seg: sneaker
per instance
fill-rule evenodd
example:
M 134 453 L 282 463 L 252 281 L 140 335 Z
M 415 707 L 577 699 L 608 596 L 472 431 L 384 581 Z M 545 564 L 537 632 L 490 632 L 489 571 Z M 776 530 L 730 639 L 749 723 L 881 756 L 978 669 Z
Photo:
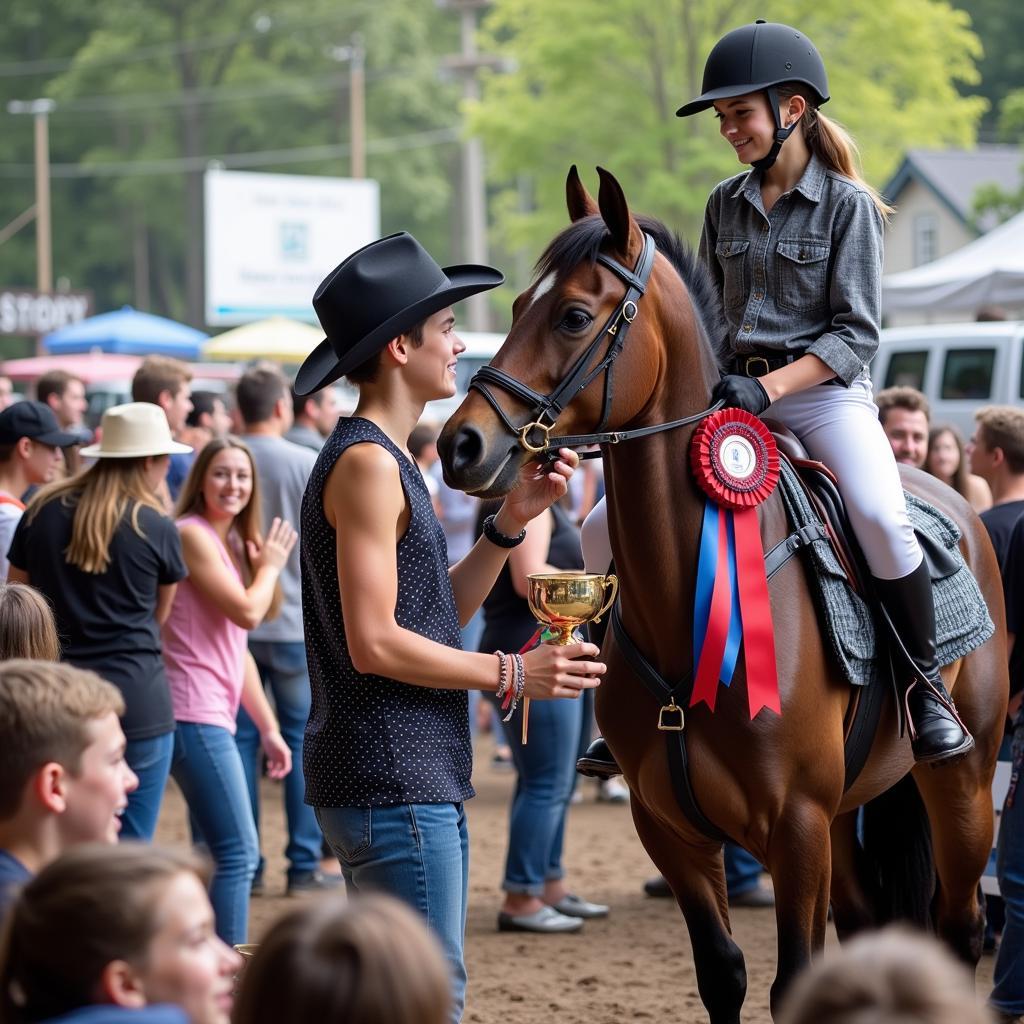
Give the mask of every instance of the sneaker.
M 510 771 L 514 769 L 511 751 L 508 747 L 501 747 L 496 749 L 491 761 L 492 768 L 501 771 Z
M 601 781 L 598 787 L 597 796 L 597 802 L 604 803 L 620 804 L 629 802 L 630 795 L 628 787 L 623 783 L 619 777 L 613 777 Z
M 502 932 L 516 931 L 546 934 L 567 933 L 579 931 L 584 923 L 582 918 L 568 916 L 560 913 L 552 907 L 546 905 L 532 914 L 526 915 L 513 915 L 503 911 L 498 914 L 498 930 Z
M 341 875 L 325 874 L 318 870 L 307 872 L 289 878 L 286 892 L 288 896 L 337 891 L 345 884 Z

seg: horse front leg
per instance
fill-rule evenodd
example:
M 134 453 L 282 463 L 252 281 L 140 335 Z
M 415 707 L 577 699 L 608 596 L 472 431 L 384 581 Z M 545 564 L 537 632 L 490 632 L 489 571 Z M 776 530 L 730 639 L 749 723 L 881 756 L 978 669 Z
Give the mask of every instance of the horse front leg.
M 710 1024 L 739 1024 L 741 1007 L 746 993 L 746 974 L 743 954 L 731 937 L 724 865 L 721 845 L 707 840 L 689 841 L 655 817 L 634 796 L 631 807 L 638 834 L 646 850 L 671 887 L 685 919 L 691 942 L 699 993 L 709 1015 Z
M 791 801 L 769 835 L 767 865 L 775 887 L 778 942 L 778 969 L 771 990 L 771 1008 L 774 1017 L 791 982 L 824 947 L 829 900 L 831 861 L 829 836 L 830 816 L 822 805 L 806 798 L 800 801 Z

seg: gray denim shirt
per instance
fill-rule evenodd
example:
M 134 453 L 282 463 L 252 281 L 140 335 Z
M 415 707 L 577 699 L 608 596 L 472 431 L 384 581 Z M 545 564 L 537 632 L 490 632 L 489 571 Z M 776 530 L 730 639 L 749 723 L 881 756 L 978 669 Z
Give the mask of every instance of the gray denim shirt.
M 731 345 L 739 355 L 756 349 L 809 352 L 822 360 L 846 386 L 862 373 L 878 347 L 883 245 L 883 222 L 868 190 L 828 168 L 813 155 L 797 186 L 777 199 L 769 214 L 765 213 L 761 193 L 761 171 L 750 170 L 720 183 L 709 197 L 698 254 L 712 273 L 722 292 Z

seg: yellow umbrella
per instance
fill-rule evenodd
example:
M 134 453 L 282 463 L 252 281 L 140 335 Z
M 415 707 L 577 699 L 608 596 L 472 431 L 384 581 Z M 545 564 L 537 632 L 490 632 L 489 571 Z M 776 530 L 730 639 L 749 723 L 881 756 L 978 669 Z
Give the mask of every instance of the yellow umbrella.
M 287 364 L 299 364 L 323 339 L 323 332 L 321 328 L 283 317 L 277 316 L 229 330 L 214 337 L 203 346 L 204 359 L 217 360 L 239 360 L 264 359 Z

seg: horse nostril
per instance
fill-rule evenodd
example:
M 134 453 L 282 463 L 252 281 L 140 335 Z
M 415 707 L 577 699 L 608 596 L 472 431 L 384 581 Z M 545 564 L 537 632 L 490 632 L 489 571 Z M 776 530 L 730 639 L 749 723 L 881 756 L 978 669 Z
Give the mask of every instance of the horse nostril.
M 482 457 L 484 447 L 482 434 L 476 427 L 468 424 L 458 427 L 452 446 L 451 465 L 456 472 L 463 472 L 475 466 Z

